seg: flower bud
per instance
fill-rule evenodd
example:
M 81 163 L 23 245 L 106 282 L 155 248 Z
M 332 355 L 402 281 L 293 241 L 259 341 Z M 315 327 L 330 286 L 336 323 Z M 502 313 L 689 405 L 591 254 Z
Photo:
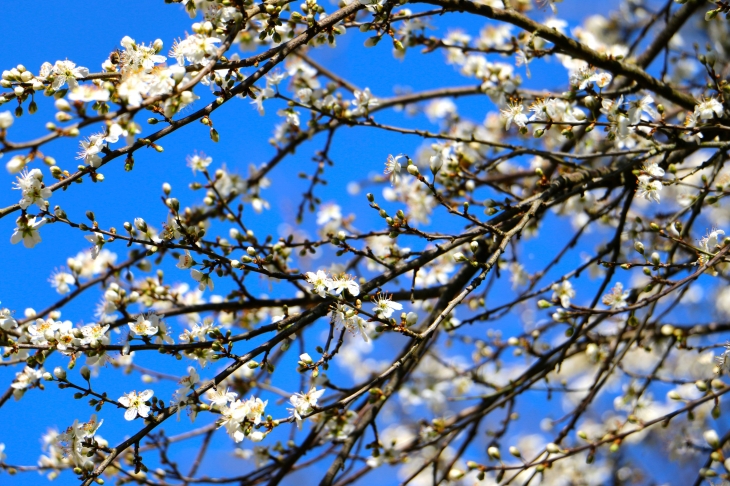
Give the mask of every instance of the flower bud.
M 140 231 L 144 233 L 146 233 L 148 228 L 146 222 L 141 218 L 135 218 L 134 223 L 135 227 Z
M 55 377 L 59 380 L 65 380 L 67 375 L 65 370 L 59 366 L 54 368 L 53 373 Z
M 90 369 L 85 365 L 80 369 L 80 373 L 82 377 L 83 378 L 88 381 L 90 378 Z
M 180 205 L 177 198 L 167 198 L 165 202 L 168 207 L 174 211 L 178 213 Z
M 546 447 L 546 450 L 551 453 L 559 453 L 560 451 L 560 449 L 558 445 L 554 443 L 548 443 Z
M 453 255 L 453 259 L 457 262 L 463 262 L 468 261 L 468 259 L 463 253 L 459 252 L 458 252 Z
M 720 447 L 720 440 L 718 435 L 715 430 L 710 429 L 704 432 L 703 436 L 706 442 L 712 447 L 716 449 Z
M 60 98 L 62 99 L 57 99 L 54 104 L 56 109 L 63 112 L 69 112 L 71 111 L 71 107 L 69 103 L 66 99 Z
M 546 309 L 551 307 L 553 304 L 550 302 L 544 299 L 542 299 L 537 302 L 537 304 L 538 308 L 542 309 Z
M 673 326 L 669 324 L 666 324 L 661 327 L 660 331 L 663 336 L 670 336 L 674 334 L 674 330 L 675 330 L 674 326 Z

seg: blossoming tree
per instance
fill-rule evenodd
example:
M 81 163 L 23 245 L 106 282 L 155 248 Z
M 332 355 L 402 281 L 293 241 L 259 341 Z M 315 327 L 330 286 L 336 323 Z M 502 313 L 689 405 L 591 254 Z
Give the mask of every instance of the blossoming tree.
M 37 473 L 85 485 L 110 481 L 120 484 L 362 484 L 372 477 L 385 484 L 645 484 L 682 478 L 682 484 L 730 477 L 724 395 L 729 391 L 730 352 L 723 349 L 730 311 L 726 191 L 729 186 L 729 51 L 728 2 L 626 0 L 613 14 L 597 10 L 577 24 L 560 19 L 578 0 L 409 0 L 341 1 L 166 0 L 190 14 L 190 33 L 147 43 L 124 36 L 118 49 L 96 67 L 80 67 L 69 58 L 34 66 L 5 66 L 1 82 L 0 145 L 16 203 L 0 209 L 6 245 L 23 245 L 28 255 L 53 242 L 43 234 L 53 225 L 88 248 L 75 256 L 60 254 L 50 280 L 56 303 L 0 309 L 1 414 L 15 403 L 50 396 L 77 417 L 71 424 L 47 423 L 39 458 L 0 444 L 0 474 L 5 485 Z M 216 128 L 223 107 L 277 115 L 270 158 L 245 168 L 192 150 L 188 159 L 189 191 L 163 181 L 158 227 L 119 205 L 117 224 L 99 219 L 84 192 L 90 184 L 122 184 L 108 170 L 146 171 L 137 161 L 166 159 L 165 142 L 177 132 L 209 133 L 211 147 L 234 143 Z M 427 55 L 428 75 L 450 69 L 464 78 L 461 84 L 434 89 L 381 92 L 347 78 L 336 65 L 318 60 L 320 48 L 355 49 L 364 44 L 363 62 Z M 347 129 L 402 135 L 375 160 L 337 160 L 333 152 Z M 350 183 L 327 202 L 320 197 L 332 171 L 347 163 Z M 290 195 L 276 176 L 278 169 L 301 172 L 303 195 Z M 46 131 L 26 140 L 16 136 L 19 120 L 42 119 Z M 295 206 L 277 232 L 261 232 L 261 221 L 277 219 L 276 205 Z M 68 138 L 78 144 L 77 164 L 61 147 Z M 19 411 L 2 415 L 4 424 L 32 420 Z M 398 71 L 400 86 L 425 73 Z M 311 156 L 315 166 L 301 164 L 294 151 Z M 473 119 L 473 102 L 490 107 Z M 170 167 L 185 167 L 186 160 L 166 160 Z

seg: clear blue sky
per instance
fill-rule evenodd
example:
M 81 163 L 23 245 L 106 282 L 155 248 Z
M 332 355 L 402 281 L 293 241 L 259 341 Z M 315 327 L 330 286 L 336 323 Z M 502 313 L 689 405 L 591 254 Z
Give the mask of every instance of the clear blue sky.
M 164 154 L 141 150 L 135 154 L 136 166 L 132 172 L 124 172 L 121 158 L 103 169 L 107 181 L 98 185 L 88 182 L 52 196 L 51 205 L 60 204 L 74 220 L 81 221 L 85 210 L 93 209 L 102 226 L 121 228 L 123 222 L 142 217 L 158 229 L 166 216 L 160 202 L 162 182 L 169 182 L 183 204 L 199 201 L 200 194 L 185 189 L 193 177 L 184 159 L 198 149 L 214 158 L 214 167 L 223 163 L 245 174 L 249 164 L 262 164 L 274 153 L 268 141 L 275 122 L 276 101 L 267 106 L 267 116 L 262 119 L 246 100 L 237 100 L 216 111 L 213 120 L 222 140 L 218 145 L 210 142 L 206 127 L 196 123 L 163 140 Z M 163 38 L 166 52 L 174 39 L 189 31 L 191 21 L 178 5 L 166 5 L 160 0 L 132 0 L 124 2 L 66 1 L 41 2 L 30 9 L 25 2 L 5 2 L 0 23 L 5 48 L 0 51 L 0 69 L 9 69 L 20 62 L 36 73 L 42 62 L 68 59 L 95 72 L 125 34 L 143 43 Z M 358 86 L 368 86 L 377 96 L 392 96 L 395 87 L 417 90 L 470 84 L 444 63 L 440 51 L 423 56 L 413 51 L 404 61 L 393 60 L 386 42 L 373 49 L 363 49 L 364 35 L 353 31 L 338 39 L 338 49 L 321 48 L 312 56 Z M 3 270 L 0 282 L 0 302 L 21 314 L 26 307 L 44 308 L 58 298 L 46 280 L 54 269 L 65 264 L 65 259 L 90 246 L 82 235 L 59 225 L 47 225 L 42 232 L 43 242 L 31 250 L 7 242 L 14 227 L 14 217 L 0 219 L 0 238 L 5 238 L 0 255 Z M 380 172 L 387 154 L 414 153 L 421 143 L 419 139 L 361 129 L 347 129 L 338 133 L 331 157 L 337 164 L 327 172 L 329 184 L 317 192 L 323 201 L 338 200 L 347 213 L 357 213 L 359 226 L 367 227 L 378 219 L 368 210 L 364 195 L 349 197 L 344 189 L 349 179 L 364 179 L 372 172 Z M 71 394 L 50 387 L 44 392 L 33 390 L 22 401 L 5 404 L 1 416 L 16 418 L 3 424 L 0 441 L 6 444 L 9 464 L 34 464 L 41 452 L 39 438 L 50 424 L 62 429 L 78 418 L 85 421 L 93 410 L 71 400 Z M 275 184 L 262 194 L 271 202 L 271 209 L 259 217 L 247 208 L 246 221 L 259 234 L 277 234 L 281 222 L 293 224 L 295 212 L 306 183 L 294 176 L 301 171 L 313 171 L 312 152 L 321 148 L 322 140 L 314 140 L 270 175 Z M 21 117 L 10 132 L 13 140 L 24 140 L 43 134 L 43 126 L 55 113 L 46 99 L 37 115 Z M 105 408 L 101 415 L 106 420 L 99 433 L 113 444 L 134 430 L 122 418 L 121 411 Z M 240 471 L 241 465 L 229 456 L 231 442 L 221 436 L 203 469 Z M 541 76 L 526 81 L 527 86 L 538 88 L 567 86 L 567 74 L 555 64 L 540 69 Z M 77 324 L 92 321 L 96 294 L 65 307 L 63 317 Z M 61 141 L 41 149 L 57 159 L 61 168 L 75 168 L 76 141 Z M 559 5 L 561 16 L 573 25 L 597 7 L 591 2 L 568 0 Z M 493 106 L 485 96 L 459 103 L 461 113 L 480 122 Z M 147 388 L 135 377 L 108 383 L 108 378 L 121 378 L 112 370 L 105 376 L 105 388 L 114 398 L 133 388 Z M 461 27 L 476 36 L 483 22 L 453 13 L 438 21 L 440 28 Z M 536 269 L 565 242 L 546 237 L 531 248 Z M 14 177 L 1 170 L 0 208 L 18 202 L 18 192 L 10 190 Z M 42 480 L 33 473 L 10 478 L 2 475 L 1 484 L 33 485 Z M 166 263 L 167 279 L 191 282 L 187 274 Z M 300 391 L 297 375 L 279 383 L 289 391 Z M 174 387 L 154 383 L 156 394 L 167 399 Z M 182 461 L 195 453 L 197 442 L 178 452 Z M 170 423 L 169 434 L 190 427 L 185 417 L 179 424 Z M 0 368 L 0 382 L 9 383 L 15 370 Z M 285 406 L 270 401 L 272 415 L 285 415 Z M 383 114 L 381 122 L 402 121 L 402 114 Z M 66 473 L 55 484 L 77 484 L 70 473 Z M 616 5 L 616 0 L 601 2 L 603 14 Z M 409 126 L 429 127 L 425 120 L 410 120 Z M 138 364 L 156 366 L 157 360 L 143 357 Z M 312 231 L 314 218 L 310 215 L 303 226 Z M 120 244 L 116 250 L 123 260 L 125 251 Z M 181 374 L 183 367 L 168 372 Z M 10 103 L 0 109 L 14 109 Z M 143 123 L 146 133 L 153 131 Z M 258 290 L 268 292 L 265 284 Z M 580 247 L 573 258 L 579 259 Z M 202 107 L 205 97 L 195 107 Z

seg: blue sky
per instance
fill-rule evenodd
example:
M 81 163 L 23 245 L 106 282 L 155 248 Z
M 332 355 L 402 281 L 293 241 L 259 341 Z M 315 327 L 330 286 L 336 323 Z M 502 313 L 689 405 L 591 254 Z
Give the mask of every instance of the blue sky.
M 60 204 L 74 221 L 82 221 L 86 210 L 93 209 L 102 227 L 119 227 L 139 216 L 158 229 L 167 216 L 160 202 L 162 182 L 168 182 L 183 205 L 200 201 L 201 194 L 186 190 L 193 176 L 184 159 L 198 149 L 213 157 L 215 167 L 221 164 L 245 174 L 250 164 L 260 165 L 275 153 L 268 143 L 277 117 L 272 114 L 283 105 L 267 104 L 267 116 L 261 118 L 247 100 L 235 100 L 214 113 L 213 120 L 222 140 L 217 144 L 211 143 L 205 126 L 195 123 L 163 140 L 164 153 L 145 150 L 135 153 L 135 170 L 125 173 L 121 159 L 103 168 L 106 182 L 93 184 L 88 181 L 52 196 L 51 205 Z M 174 39 L 190 30 L 191 21 L 178 5 L 166 5 L 161 1 L 139 0 L 107 4 L 96 1 L 69 1 L 45 2 L 41 9 L 29 10 L 23 2 L 7 2 L 0 23 L 6 46 L 0 52 L 0 69 L 9 69 L 20 62 L 36 73 L 42 62 L 69 59 L 95 72 L 125 34 L 146 44 L 160 37 L 168 49 Z M 368 86 L 377 96 L 391 96 L 396 88 L 419 90 L 473 84 L 444 63 L 441 51 L 424 56 L 412 51 L 404 61 L 394 60 L 386 41 L 371 50 L 361 46 L 367 36 L 353 30 L 338 39 L 337 49 L 321 48 L 312 54 L 315 59 L 360 87 Z M 81 234 L 59 225 L 48 225 L 42 230 L 43 242 L 31 250 L 5 242 L 0 255 L 3 270 L 0 282 L 0 300 L 4 306 L 22 312 L 26 307 L 43 308 L 59 298 L 46 282 L 53 269 L 64 265 L 67 258 L 90 246 Z M 316 192 L 324 202 L 337 200 L 347 212 L 357 214 L 356 226 L 367 229 L 381 220 L 368 206 L 364 194 L 348 196 L 345 185 L 352 179 L 364 179 L 372 172 L 381 172 L 387 154 L 414 153 L 422 143 L 421 139 L 360 128 L 340 130 L 330 156 L 337 164 L 326 172 L 328 184 Z M 22 401 L 5 404 L 3 417 L 18 417 L 2 426 L 0 441 L 5 443 L 9 463 L 34 464 L 40 453 L 39 437 L 50 424 L 62 429 L 78 418 L 85 421 L 92 410 L 72 401 L 71 393 L 50 387 L 45 391 L 30 391 Z M 295 212 L 307 182 L 295 177 L 299 171 L 313 172 L 312 153 L 323 146 L 322 136 L 306 144 L 269 176 L 275 183 L 262 194 L 271 202 L 271 209 L 259 216 L 247 207 L 245 221 L 258 235 L 275 234 L 282 223 L 295 224 Z M 40 112 L 17 120 L 10 133 L 13 141 L 38 137 L 55 111 L 47 100 L 39 100 Z M 565 244 L 559 231 L 566 223 L 551 219 L 557 231 L 527 247 L 529 269 L 537 270 Z M 568 74 L 556 63 L 540 65 L 532 70 L 541 74 L 525 81 L 527 88 L 566 87 Z M 202 470 L 240 472 L 243 465 L 229 456 L 231 441 L 221 436 Z M 123 421 L 121 411 L 106 408 L 101 415 L 106 420 L 99 433 L 113 444 L 130 432 L 129 424 Z M 94 293 L 65 307 L 62 316 L 77 324 L 91 321 L 97 297 Z M 56 158 L 61 168 L 75 168 L 76 141 L 57 141 L 41 151 Z M 134 387 L 146 388 L 137 377 L 124 377 L 115 370 L 108 370 L 102 386 L 116 397 Z M 596 9 L 594 2 L 567 0 L 560 5 L 560 17 L 574 24 Z M 439 20 L 439 35 L 449 28 L 461 28 L 476 36 L 483 21 L 452 13 Z M 461 114 L 479 122 L 494 105 L 485 97 L 475 97 L 459 104 Z M 0 178 L 0 208 L 18 201 L 17 191 L 10 190 L 14 177 L 2 171 Z M 290 391 L 299 391 L 299 376 L 281 373 L 277 385 Z M 580 261 L 580 253 L 605 235 L 593 235 L 570 255 L 566 264 Z M 191 282 L 187 273 L 176 271 L 171 261 L 164 265 L 168 280 Z M 15 224 L 13 216 L 0 220 L 0 238 L 9 239 Z M 39 478 L 32 473 L 14 477 L 8 484 L 27 485 L 38 484 Z M 160 382 L 152 386 L 158 396 L 168 398 L 175 386 Z M 403 113 L 386 113 L 378 118 L 383 123 L 403 123 Z M 169 425 L 169 435 L 190 428 L 186 417 Z M 182 462 L 198 449 L 195 441 L 177 451 Z M 409 126 L 435 129 L 423 117 L 404 122 Z M 140 357 L 138 364 L 154 368 L 161 363 L 156 357 Z M 285 405 L 272 402 L 272 415 L 285 416 Z M 15 370 L 0 369 L 0 380 L 8 384 Z M 308 214 L 303 227 L 313 233 L 314 217 Z M 603 14 L 616 5 L 615 0 L 601 2 Z M 385 356 L 398 345 L 384 345 L 377 355 Z M 68 472 L 56 484 L 76 484 Z M 205 93 L 203 88 L 197 92 L 204 97 L 193 108 L 204 107 Z M 180 365 L 169 373 L 183 374 L 184 366 Z M 258 291 L 272 294 L 263 281 Z M 495 300 L 510 291 L 497 289 Z M 117 250 L 122 261 L 125 252 L 121 246 Z M 153 128 L 142 122 L 146 134 Z M 537 427 L 539 417 L 527 423 Z M 534 17 L 548 17 L 549 10 Z M 319 334 L 313 331 L 310 344 Z M 528 405 L 525 414 L 535 413 Z M 0 109 L 13 109 L 9 103 Z

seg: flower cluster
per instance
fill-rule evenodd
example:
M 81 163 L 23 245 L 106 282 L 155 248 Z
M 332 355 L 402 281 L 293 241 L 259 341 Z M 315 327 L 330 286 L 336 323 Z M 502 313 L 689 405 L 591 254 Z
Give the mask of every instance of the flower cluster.
M 321 297 L 325 297 L 328 295 L 340 297 L 345 289 L 350 295 L 354 297 L 358 296 L 360 292 L 359 284 L 349 275 L 343 274 L 333 277 L 331 277 L 321 269 L 316 272 L 307 272 L 305 275 L 306 281 L 312 285 L 312 293 L 319 295 Z
M 58 445 L 66 459 L 68 457 L 75 466 L 87 469 L 93 467 L 93 462 L 89 453 L 93 450 L 88 444 L 94 439 L 96 433 L 103 423 L 103 419 L 98 421 L 96 415 L 92 415 L 88 422 L 81 422 L 77 419 L 64 433 L 56 435 L 51 442 L 52 446 Z M 96 441 L 101 443 L 101 440 Z
M 289 400 L 293 408 L 288 409 L 295 420 L 299 428 L 301 429 L 304 416 L 305 416 L 313 412 L 317 405 L 317 400 L 324 394 L 325 389 L 318 390 L 313 385 L 307 393 L 296 393 L 291 396 Z
M 253 442 L 259 442 L 266 435 L 262 432 L 253 430 L 253 426 L 260 424 L 268 401 L 263 401 L 259 398 L 253 397 L 243 401 L 235 398 L 235 394 L 226 393 L 219 396 L 212 397 L 212 401 L 219 407 L 222 418 L 218 422 L 219 427 L 223 426 L 230 437 L 236 442 L 241 442 L 245 437 L 249 437 Z

